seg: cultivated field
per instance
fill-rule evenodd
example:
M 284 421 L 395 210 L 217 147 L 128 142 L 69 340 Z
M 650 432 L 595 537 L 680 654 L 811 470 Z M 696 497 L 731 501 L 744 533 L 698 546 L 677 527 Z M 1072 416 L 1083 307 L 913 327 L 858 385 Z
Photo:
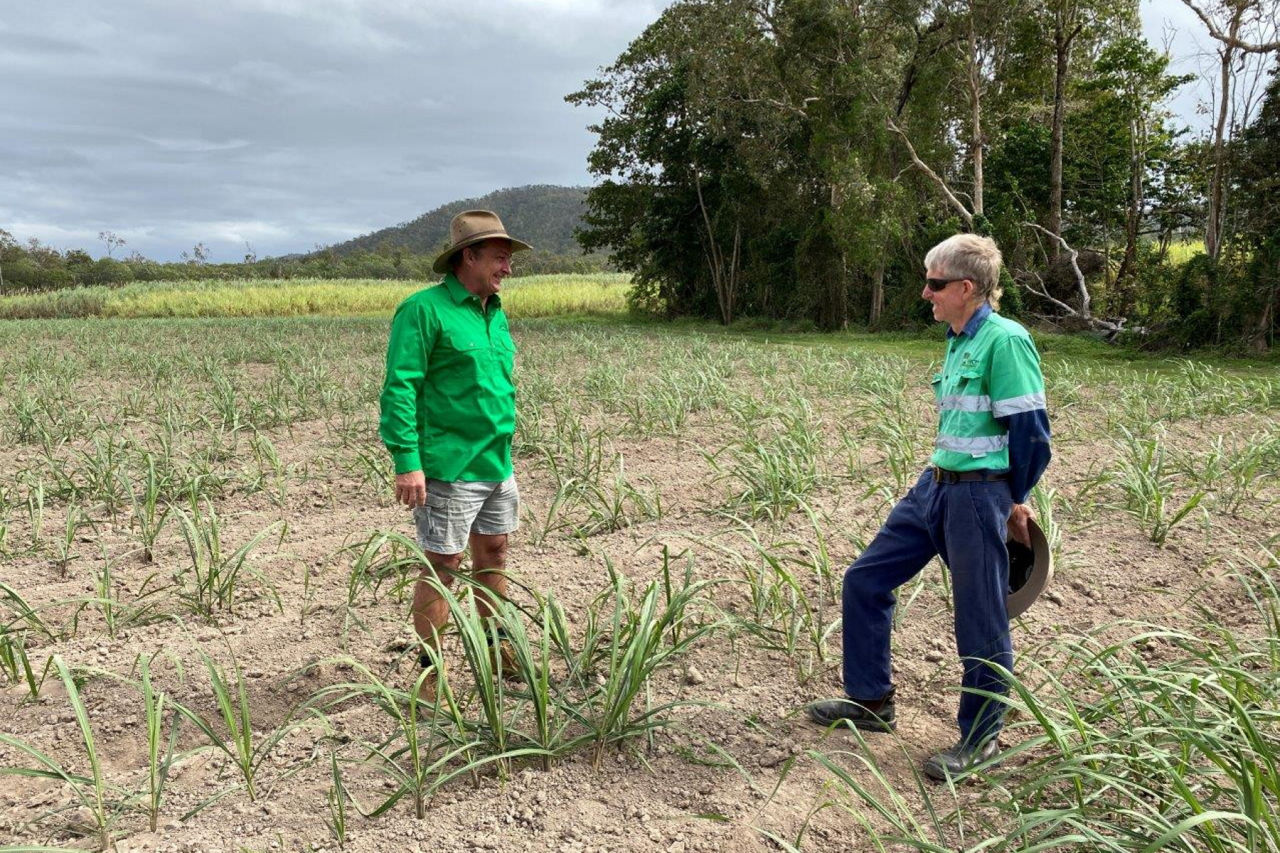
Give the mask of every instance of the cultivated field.
M 119 286 L 90 286 L 0 296 L 0 319 L 107 317 L 111 318 L 339 316 L 390 312 L 411 293 L 422 286 L 420 282 L 373 279 L 257 279 L 246 281 L 210 279 L 140 282 Z M 526 276 L 507 279 L 502 294 L 507 313 L 527 317 L 560 316 L 567 314 L 617 314 L 623 310 L 630 276 L 606 273 Z
M 494 681 L 470 592 L 459 587 L 446 661 L 450 702 L 433 709 L 408 704 L 417 673 L 405 585 L 417 566 L 407 511 L 393 505 L 375 422 L 387 317 L 368 318 L 29 321 L 0 324 L 0 769 L 0 845 L 173 850 L 945 850 L 1275 850 L 1279 846 L 1277 504 L 1280 499 L 1280 381 L 1271 369 L 1230 369 L 1186 361 L 1123 362 L 1061 338 L 1042 338 L 1057 454 L 1035 503 L 1058 556 L 1054 586 L 1015 627 L 1018 675 L 1002 764 L 973 785 L 936 787 L 916 775 L 921 758 L 953 741 L 957 676 L 944 571 L 935 562 L 900 597 L 895 645 L 900 722 L 895 736 L 822 731 L 803 720 L 805 702 L 838 693 L 840 576 L 926 460 L 934 417 L 927 387 L 941 332 L 926 340 L 848 336 L 780 339 L 669 326 L 516 318 L 520 418 L 516 452 L 524 511 L 510 554 L 516 590 L 506 614 L 527 685 Z

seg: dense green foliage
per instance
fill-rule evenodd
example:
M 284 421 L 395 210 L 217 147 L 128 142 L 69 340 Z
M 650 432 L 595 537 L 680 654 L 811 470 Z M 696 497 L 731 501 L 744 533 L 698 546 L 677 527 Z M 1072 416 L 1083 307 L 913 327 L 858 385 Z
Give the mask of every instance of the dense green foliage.
M 1216 261 L 1204 255 L 1193 258 L 1174 276 L 1167 333 L 1168 341 L 1185 348 L 1237 339 L 1255 344 L 1274 341 L 1280 297 L 1280 72 L 1274 69 L 1257 120 L 1242 132 L 1230 153 L 1235 182 L 1231 189 L 1235 203 L 1225 224 L 1225 250 Z
M 635 303 L 669 315 L 694 315 L 730 322 L 739 316 L 804 317 L 829 330 L 860 322 L 881 327 L 911 325 L 927 318 L 919 299 L 922 254 L 935 242 L 960 229 L 992 234 L 1004 249 L 1011 276 L 1004 309 L 1078 329 L 1142 328 L 1147 339 L 1187 344 L 1238 342 L 1241 323 L 1253 345 L 1268 343 L 1277 328 L 1249 234 L 1272 234 L 1246 194 L 1232 195 L 1230 245 L 1201 287 L 1209 333 L 1194 341 L 1151 332 L 1178 328 L 1186 319 L 1169 283 L 1190 273 L 1169 258 L 1169 248 L 1202 234 L 1210 153 L 1173 124 L 1163 104 L 1189 78 L 1169 72 L 1169 58 L 1142 39 L 1136 4 L 1127 0 L 975 0 L 964 5 L 924 0 L 886 6 L 813 0 L 679 0 L 569 101 L 608 109 L 588 164 L 600 182 L 588 192 L 583 248 L 610 251 L 613 262 L 636 275 Z M 1256 132 L 1241 137 L 1230 172 L 1241 177 L 1274 136 L 1259 118 Z M 1067 248 L 1077 249 L 1088 292 L 1081 294 Z

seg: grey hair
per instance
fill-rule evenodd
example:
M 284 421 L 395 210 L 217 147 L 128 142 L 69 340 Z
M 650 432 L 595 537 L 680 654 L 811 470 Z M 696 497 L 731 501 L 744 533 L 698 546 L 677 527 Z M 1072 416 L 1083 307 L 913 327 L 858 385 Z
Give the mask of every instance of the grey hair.
M 1003 290 L 999 280 L 1003 256 L 992 238 L 965 233 L 953 236 L 933 247 L 925 256 L 924 263 L 927 270 L 939 270 L 948 278 L 969 279 L 974 283 L 977 294 L 991 304 L 994 309 L 998 309 Z

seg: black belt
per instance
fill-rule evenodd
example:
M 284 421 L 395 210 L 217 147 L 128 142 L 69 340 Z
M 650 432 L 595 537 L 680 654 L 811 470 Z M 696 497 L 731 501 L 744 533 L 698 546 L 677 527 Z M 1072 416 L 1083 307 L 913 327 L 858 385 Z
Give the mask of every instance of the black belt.
M 947 484 L 954 484 L 964 482 L 994 482 L 1005 481 L 1009 479 L 1009 472 L 995 472 L 982 470 L 961 472 L 953 471 L 935 466 L 930 466 L 935 482 Z

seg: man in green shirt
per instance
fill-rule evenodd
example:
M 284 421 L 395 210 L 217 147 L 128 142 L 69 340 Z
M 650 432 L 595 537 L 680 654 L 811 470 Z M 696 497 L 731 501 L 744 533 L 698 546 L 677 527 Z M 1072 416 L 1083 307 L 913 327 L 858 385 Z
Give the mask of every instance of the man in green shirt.
M 511 444 L 515 423 L 514 348 L 499 294 L 503 279 L 511 273 L 511 254 L 532 247 L 509 236 L 497 215 L 489 211 L 465 211 L 451 221 L 451 245 L 437 257 L 432 269 L 445 275 L 440 284 L 417 291 L 397 308 L 391 326 L 381 404 L 380 434 L 394 461 L 396 501 L 413 509 L 419 542 L 441 582 L 448 585 L 460 566 L 464 549 L 469 545 L 475 581 L 498 597 L 506 595 L 505 562 L 509 535 L 518 525 L 518 492 L 512 469 Z M 439 632 L 448 621 L 448 607 L 433 585 L 421 579 L 415 586 L 412 622 L 425 647 L 420 659 L 425 669 L 434 667 Z M 434 701 L 436 677 L 433 670 L 423 682 L 422 699 Z M 478 602 L 482 616 L 493 615 L 484 594 Z M 506 650 L 503 670 L 514 674 Z

